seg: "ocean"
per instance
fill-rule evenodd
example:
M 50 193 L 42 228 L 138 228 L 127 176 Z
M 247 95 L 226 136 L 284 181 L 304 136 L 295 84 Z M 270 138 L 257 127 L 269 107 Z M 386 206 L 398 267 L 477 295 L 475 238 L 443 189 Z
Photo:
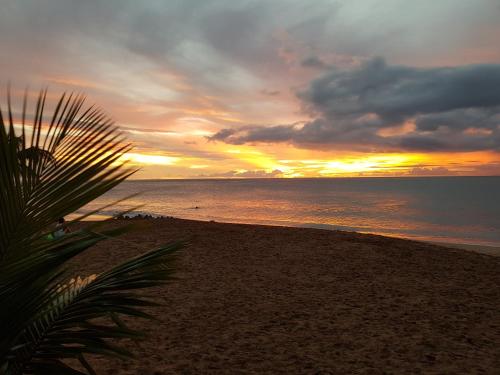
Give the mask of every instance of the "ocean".
M 431 241 L 496 246 L 500 246 L 500 177 L 442 177 L 420 178 L 409 178 L 248 179 L 160 180 L 133 180 L 125 182 L 82 209 L 78 213 L 85 213 L 135 193 L 141 194 L 102 211 L 102 215 L 111 215 L 139 206 L 133 211 L 137 213 L 208 221 L 309 227 L 346 230 Z

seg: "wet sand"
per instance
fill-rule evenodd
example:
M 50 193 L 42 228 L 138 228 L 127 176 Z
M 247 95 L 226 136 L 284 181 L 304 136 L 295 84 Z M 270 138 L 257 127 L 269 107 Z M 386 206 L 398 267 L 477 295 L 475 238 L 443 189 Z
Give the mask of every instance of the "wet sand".
M 99 374 L 243 374 L 247 373 L 292 374 L 480 374 L 500 374 L 500 257 L 429 244 L 379 236 L 317 229 L 276 227 L 166 219 L 145 220 L 134 219 L 146 226 L 142 230 L 120 237 L 139 245 L 114 240 L 101 243 L 77 261 L 88 272 L 100 271 L 130 256 L 176 239 L 190 239 L 190 246 L 182 251 L 177 262 L 177 279 L 167 286 L 155 289 L 153 294 L 163 306 L 153 310 L 160 322 L 134 322 L 151 336 L 137 348 L 132 342 L 126 345 L 138 355 L 138 361 L 128 361 L 93 359 Z
M 461 249 L 489 255 L 496 256 L 500 256 L 500 247 L 483 245 L 465 244 L 458 244 L 438 242 L 434 242 L 434 244 L 441 246 L 458 249 Z

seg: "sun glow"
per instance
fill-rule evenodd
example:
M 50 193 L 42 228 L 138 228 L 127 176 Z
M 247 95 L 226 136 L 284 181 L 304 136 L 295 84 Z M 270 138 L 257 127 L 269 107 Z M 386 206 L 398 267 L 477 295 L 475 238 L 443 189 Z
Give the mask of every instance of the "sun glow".
M 185 149 L 185 153 L 172 154 L 156 152 L 147 148 L 148 144 L 144 143 L 140 146 L 145 150 L 128 153 L 125 158 L 141 167 L 141 173 L 134 178 L 227 178 L 240 177 L 244 178 L 263 177 L 288 178 L 327 177 L 374 177 L 460 175 L 474 175 L 495 174 L 500 168 L 499 154 L 488 152 L 454 153 L 452 158 L 450 153 L 368 153 L 341 151 L 305 150 L 296 148 L 290 145 L 233 145 L 211 142 L 201 142 L 199 138 L 179 137 L 178 141 L 170 141 L 179 149 Z M 491 171 L 481 166 L 491 163 Z
M 424 155 L 414 154 L 386 154 L 368 155 L 364 154 L 352 155 L 338 155 L 333 158 L 323 154 L 318 154 L 319 158 L 309 159 L 302 159 L 298 154 L 296 158 L 278 159 L 270 152 L 259 151 L 254 148 L 250 148 L 245 147 L 232 148 L 225 151 L 232 157 L 251 166 L 255 169 L 259 169 L 267 172 L 280 171 L 280 177 L 290 178 L 297 177 L 330 177 L 343 176 L 348 177 L 352 176 L 392 174 L 399 173 L 404 173 L 414 166 L 424 163 L 426 159 Z
M 278 162 L 273 156 L 257 150 L 247 147 L 243 147 L 236 149 L 230 149 L 225 151 L 233 157 L 255 168 L 263 170 L 270 172 L 274 170 L 279 170 L 285 173 L 291 168 L 283 164 Z
M 172 165 L 176 163 L 180 158 L 176 157 L 161 155 L 144 154 L 136 153 L 127 153 L 124 155 L 124 159 L 129 161 L 135 164 L 154 165 Z
M 398 155 L 388 155 L 366 156 L 358 158 L 349 158 L 326 162 L 319 172 L 320 175 L 342 175 L 366 173 L 396 170 L 418 161 L 418 157 L 410 155 Z

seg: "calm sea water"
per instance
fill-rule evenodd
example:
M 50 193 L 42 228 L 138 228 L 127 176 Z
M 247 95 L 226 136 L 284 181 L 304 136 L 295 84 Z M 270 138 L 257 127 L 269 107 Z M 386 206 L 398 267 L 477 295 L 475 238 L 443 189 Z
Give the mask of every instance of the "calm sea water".
M 86 212 L 134 193 L 142 194 L 105 210 L 102 214 L 113 214 L 141 204 L 137 212 L 191 219 L 230 222 L 314 227 L 349 230 L 425 240 L 500 246 L 500 177 L 437 177 L 433 178 L 353 178 L 331 179 L 256 179 L 234 180 L 169 180 L 127 181 L 81 210 Z

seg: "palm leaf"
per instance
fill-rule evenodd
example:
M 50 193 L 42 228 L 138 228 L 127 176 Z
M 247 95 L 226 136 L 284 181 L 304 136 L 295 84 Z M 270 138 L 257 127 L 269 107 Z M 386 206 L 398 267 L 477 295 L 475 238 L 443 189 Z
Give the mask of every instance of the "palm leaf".
M 139 308 L 156 305 L 131 290 L 161 285 L 167 281 L 172 273 L 171 260 L 176 251 L 183 246 L 179 243 L 174 243 L 135 258 L 99 275 L 93 275 L 83 278 L 72 279 L 45 292 L 43 304 L 34 320 L 19 334 L 7 356 L 12 367 L 17 371 L 36 374 L 39 366 L 45 367 L 48 362 L 54 368 L 59 367 L 58 361 L 62 358 L 71 358 L 79 360 L 85 354 L 101 354 L 117 356 L 123 358 L 133 355 L 126 350 L 108 341 L 108 339 L 135 339 L 143 337 L 141 333 L 130 329 L 119 319 L 120 315 L 148 318 L 153 318 Z M 107 320 L 109 324 L 103 324 L 101 320 Z M 94 322 L 99 319 L 99 324 Z
M 20 118 L 21 123 L 16 123 L 9 92 L 7 96 L 7 111 L 5 117 L 0 107 L 0 370 L 0 374 L 15 375 L 26 373 L 37 374 L 96 374 L 83 355 L 100 354 L 128 357 L 132 354 L 117 344 L 116 340 L 141 338 L 142 334 L 128 328 L 120 316 L 151 318 L 142 308 L 155 305 L 139 293 L 140 289 L 161 285 L 171 277 L 173 254 L 182 246 L 177 242 L 137 257 L 99 275 L 70 278 L 66 267 L 67 262 L 101 240 L 111 238 L 123 232 L 123 228 L 102 231 L 94 226 L 65 236 L 62 240 L 47 241 L 45 237 L 51 226 L 57 219 L 73 212 L 112 188 L 135 172 L 118 161 L 130 148 L 112 122 L 99 109 L 92 107 L 83 110 L 84 96 L 62 94 L 52 114 L 46 121 L 44 114 L 47 98 L 47 91 L 41 91 L 37 99 L 31 124 L 27 125 L 28 101 L 25 93 Z M 82 368 L 77 370 L 63 361 L 69 358 L 78 360 Z
M 27 99 L 24 100 L 21 124 L 15 124 L 9 96 L 7 116 L 4 117 L 0 108 L 0 156 L 3 161 L 0 165 L 0 180 L 3 188 L 0 194 L 0 257 L 30 250 L 26 244 L 44 228 L 53 223 L 60 217 L 70 214 L 118 184 L 135 171 L 124 167 L 119 158 L 131 148 L 126 143 L 118 130 L 102 111 L 91 107 L 83 111 L 84 97 L 63 94 L 57 103 L 54 112 L 46 123 L 43 119 L 47 93 L 42 91 L 37 100 L 33 122 L 29 127 L 26 123 Z M 21 135 L 16 134 L 16 127 L 21 129 Z

